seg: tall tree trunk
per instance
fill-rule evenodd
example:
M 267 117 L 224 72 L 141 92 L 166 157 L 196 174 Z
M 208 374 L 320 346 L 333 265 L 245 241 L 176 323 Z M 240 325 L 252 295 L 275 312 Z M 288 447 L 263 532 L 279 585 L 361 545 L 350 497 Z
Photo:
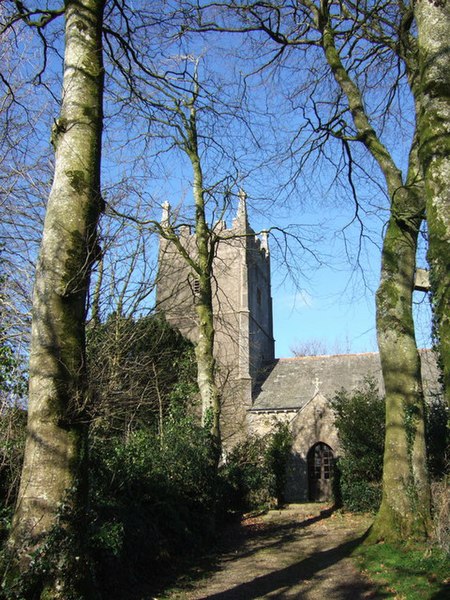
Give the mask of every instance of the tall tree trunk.
M 213 313 L 212 274 L 213 244 L 210 231 L 206 221 L 203 176 L 198 148 L 198 139 L 196 125 L 195 95 L 190 110 L 188 155 L 191 161 L 194 177 L 193 190 L 195 206 L 195 235 L 197 250 L 197 274 L 199 285 L 199 291 L 196 303 L 196 308 L 199 332 L 196 344 L 197 378 L 202 404 L 202 424 L 209 429 L 219 445 L 221 441 L 220 426 L 220 394 L 216 382 L 214 350 L 214 341 L 215 333 Z
M 418 30 L 420 90 L 422 95 L 422 110 L 418 112 L 419 154 L 425 182 L 426 211 L 429 235 L 429 247 L 428 258 L 431 270 L 431 280 L 437 341 L 443 370 L 445 394 L 450 407 L 450 90 L 450 2 L 446 0 L 418 0 L 415 4 L 415 14 Z
M 386 394 L 386 430 L 383 472 L 383 492 L 382 503 L 371 532 L 370 540 L 395 541 L 426 537 L 430 523 L 430 500 L 424 431 L 424 406 L 419 357 L 416 346 L 412 313 L 412 296 L 416 257 L 417 239 L 423 212 L 423 199 L 412 191 L 400 190 L 392 198 L 391 214 L 383 242 L 381 280 L 376 299 L 377 309 L 377 335 Z
M 42 549 L 51 531 L 58 523 L 58 514 L 64 504 L 74 511 L 82 510 L 82 498 L 86 491 L 86 424 L 83 412 L 85 400 L 85 323 L 86 299 L 92 262 L 97 252 L 96 233 L 97 223 L 102 207 L 100 180 L 103 75 L 101 30 L 104 0 L 66 0 L 64 74 L 61 111 L 52 131 L 52 140 L 55 150 L 55 174 L 48 202 L 34 288 L 27 440 L 20 489 L 8 546 L 17 553 L 19 570 L 24 575 L 30 567 L 31 552 Z M 67 598 L 57 565 L 58 559 L 54 559 L 48 581 L 41 582 L 42 598 Z
M 422 190 L 417 182 L 420 171 L 417 152 L 417 139 L 413 141 L 409 159 L 408 177 L 405 185 L 400 171 L 369 121 L 361 92 L 345 68 L 337 49 L 328 11 L 328 3 L 321 4 L 321 12 L 318 21 L 322 34 L 322 47 L 336 81 L 346 96 L 359 139 L 377 162 L 384 176 L 390 200 L 390 217 L 383 242 L 381 280 L 377 295 L 377 333 L 386 397 L 386 435 L 383 474 L 383 501 L 371 532 L 371 539 L 404 540 L 411 536 L 422 537 L 427 535 L 430 518 L 430 498 L 424 434 L 424 412 L 420 365 L 415 338 L 412 308 L 418 232 L 423 217 L 424 205 Z M 412 67 L 412 60 L 407 66 L 408 72 Z

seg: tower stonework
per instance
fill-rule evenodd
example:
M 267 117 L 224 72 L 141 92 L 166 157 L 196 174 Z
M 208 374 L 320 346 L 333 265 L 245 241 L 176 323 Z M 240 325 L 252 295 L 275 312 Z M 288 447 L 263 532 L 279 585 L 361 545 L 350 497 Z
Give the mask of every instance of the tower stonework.
M 215 323 L 215 336 L 214 351 L 217 364 L 217 376 L 222 395 L 221 422 L 222 437 L 224 448 L 228 449 L 247 435 L 246 419 L 248 411 L 252 406 L 252 387 L 261 372 L 274 358 L 274 348 L 269 248 L 266 232 L 258 237 L 248 223 L 245 193 L 240 192 L 238 212 L 229 230 L 223 221 L 215 225 L 212 234 L 217 240 L 212 272 L 213 284 L 213 308 Z M 169 322 L 185 336 L 195 343 L 198 333 L 195 307 L 197 288 L 195 272 L 174 242 L 160 236 L 159 267 L 157 290 L 157 306 Z M 177 230 L 177 239 L 188 256 L 196 259 L 196 244 L 195 235 L 188 226 L 179 226 Z M 168 225 L 170 208 L 166 203 L 163 208 L 162 226 Z

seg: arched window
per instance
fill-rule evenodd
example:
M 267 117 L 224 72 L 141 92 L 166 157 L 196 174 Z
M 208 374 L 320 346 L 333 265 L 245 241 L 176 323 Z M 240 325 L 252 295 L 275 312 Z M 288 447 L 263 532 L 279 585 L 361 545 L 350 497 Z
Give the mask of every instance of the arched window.
M 308 470 L 309 488 L 309 496 L 312 501 L 323 501 L 332 499 L 332 484 L 334 461 L 334 455 L 330 446 L 322 442 L 319 442 L 312 446 L 307 455 Z

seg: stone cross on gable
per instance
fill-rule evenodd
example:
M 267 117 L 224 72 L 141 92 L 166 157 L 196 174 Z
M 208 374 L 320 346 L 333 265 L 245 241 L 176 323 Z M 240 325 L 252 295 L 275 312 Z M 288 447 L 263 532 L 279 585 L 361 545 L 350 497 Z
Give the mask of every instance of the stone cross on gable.
M 323 382 L 319 380 L 318 376 L 317 375 L 314 381 L 313 380 L 314 387 L 315 385 L 314 396 L 318 394 L 319 392 L 319 388 L 320 386 Z

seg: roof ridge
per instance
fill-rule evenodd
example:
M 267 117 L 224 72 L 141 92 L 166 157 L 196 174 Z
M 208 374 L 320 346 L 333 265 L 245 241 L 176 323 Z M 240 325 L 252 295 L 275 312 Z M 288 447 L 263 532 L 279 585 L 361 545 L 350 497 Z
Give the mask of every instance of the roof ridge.
M 367 356 L 378 355 L 380 352 L 366 352 L 362 353 L 355 353 L 331 354 L 317 355 L 305 356 L 289 357 L 285 357 L 274 359 L 279 362 L 305 360 L 311 360 L 327 358 L 344 357 L 363 356 Z

